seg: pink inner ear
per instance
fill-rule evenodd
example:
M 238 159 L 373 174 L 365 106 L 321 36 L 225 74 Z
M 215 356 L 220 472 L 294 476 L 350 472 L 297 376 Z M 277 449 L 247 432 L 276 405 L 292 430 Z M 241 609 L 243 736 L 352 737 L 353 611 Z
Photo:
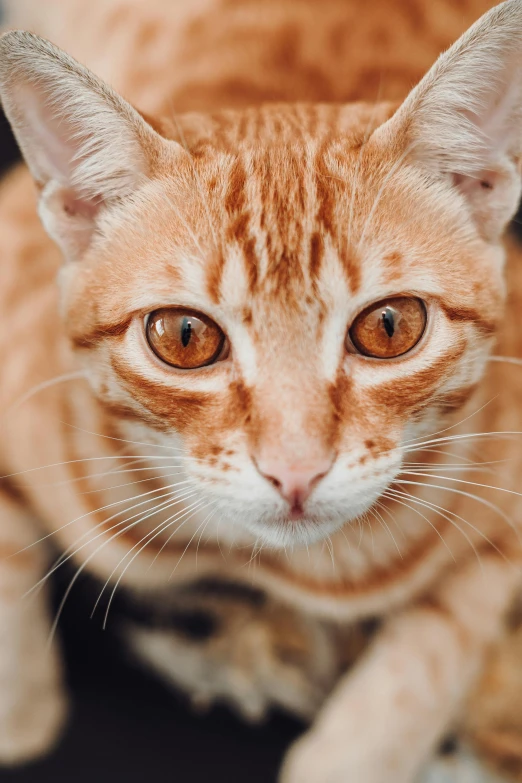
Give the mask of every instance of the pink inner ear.
M 40 206 L 40 216 L 49 234 L 57 243 L 68 260 L 79 260 L 89 247 L 96 229 L 96 223 L 99 212 L 104 208 L 104 200 L 100 197 L 91 198 L 78 196 L 78 192 L 70 188 L 60 187 L 53 188 L 43 188 Z
M 458 174 L 454 175 L 454 184 L 460 191 L 467 195 L 479 189 L 486 190 L 490 190 L 494 189 L 496 176 L 494 172 L 486 171 L 482 171 L 476 177 L 469 177 Z
M 78 198 L 74 192 L 70 191 L 62 191 L 63 208 L 67 215 L 74 217 L 83 217 L 93 221 L 103 204 L 103 200 L 100 198 L 96 199 Z

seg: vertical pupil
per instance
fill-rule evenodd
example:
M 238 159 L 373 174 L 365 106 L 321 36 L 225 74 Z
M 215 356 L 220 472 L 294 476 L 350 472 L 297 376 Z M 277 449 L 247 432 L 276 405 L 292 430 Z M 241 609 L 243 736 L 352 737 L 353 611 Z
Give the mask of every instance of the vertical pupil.
M 389 308 L 386 308 L 382 313 L 382 322 L 385 330 L 389 338 L 393 337 L 395 330 L 395 324 L 393 311 Z
M 184 317 L 182 322 L 181 331 L 181 339 L 183 347 L 185 348 L 188 346 L 191 339 L 192 331 L 192 326 L 191 322 L 188 317 Z

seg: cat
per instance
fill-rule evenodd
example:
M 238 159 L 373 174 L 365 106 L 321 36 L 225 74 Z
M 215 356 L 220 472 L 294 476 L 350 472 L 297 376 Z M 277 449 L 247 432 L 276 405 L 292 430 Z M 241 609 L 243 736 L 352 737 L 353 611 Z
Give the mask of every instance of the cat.
M 281 783 L 409 783 L 416 779 L 444 735 L 462 718 L 468 698 L 486 699 L 481 672 L 505 637 L 505 618 L 520 587 L 520 368 L 508 361 L 521 355 L 522 266 L 518 249 L 503 237 L 520 198 L 522 1 L 504 3 L 384 0 L 363 8 L 353 0 L 138 2 L 134 0 L 49 1 L 43 8 L 19 0 L 5 4 L 9 24 L 30 28 L 63 46 L 93 70 L 31 32 L 10 32 L 0 40 L 0 96 L 29 168 L 14 170 L 0 186 L 2 412 L 0 524 L 0 627 L 5 640 L 0 659 L 0 760 L 11 764 L 42 754 L 57 740 L 67 713 L 57 645 L 39 655 L 55 632 L 46 603 L 46 576 L 68 559 L 100 580 L 109 597 L 122 585 L 142 596 L 183 589 L 198 579 L 249 581 L 296 618 L 343 628 L 372 616 L 383 623 L 356 664 L 336 685 L 308 733 L 290 750 L 281 772 Z M 178 678 L 177 659 L 142 634 L 135 642 L 141 655 Z M 38 540 L 57 544 L 63 555 L 53 566 Z M 463 36 L 434 63 L 439 52 L 463 32 Z M 31 180 L 37 183 L 39 225 Z M 503 361 L 490 361 L 494 345 Z M 263 698 L 254 692 L 243 707 Z

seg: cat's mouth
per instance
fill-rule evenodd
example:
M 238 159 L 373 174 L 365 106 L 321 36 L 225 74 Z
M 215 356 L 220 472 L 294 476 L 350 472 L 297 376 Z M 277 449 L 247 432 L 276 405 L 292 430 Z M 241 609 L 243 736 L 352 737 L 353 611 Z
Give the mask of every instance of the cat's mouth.
M 328 538 L 353 520 L 351 514 L 341 515 L 329 515 L 314 513 L 301 507 L 302 508 L 293 508 L 285 513 L 281 513 L 249 525 L 251 532 L 256 534 L 256 540 L 263 539 L 266 545 L 281 549 L 302 545 L 305 546 L 320 542 Z
M 291 522 L 300 521 L 304 520 L 307 516 L 305 510 L 301 501 L 297 500 L 292 504 L 289 510 L 288 515 L 288 521 Z

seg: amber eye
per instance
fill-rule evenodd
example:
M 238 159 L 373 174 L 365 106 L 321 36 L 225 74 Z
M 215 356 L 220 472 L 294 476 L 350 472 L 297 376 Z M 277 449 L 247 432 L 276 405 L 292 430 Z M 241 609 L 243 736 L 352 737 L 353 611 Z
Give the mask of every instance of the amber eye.
M 370 305 L 357 316 L 349 332 L 352 343 L 359 352 L 366 356 L 382 359 L 396 358 L 410 351 L 420 340 L 424 332 L 427 320 L 425 304 L 419 299 L 414 297 L 395 297 Z
M 180 369 L 195 369 L 211 364 L 219 358 L 223 351 L 225 336 L 220 327 L 205 315 L 194 311 L 174 308 L 162 308 L 151 313 L 147 321 L 146 330 L 147 338 L 150 346 L 156 355 L 167 364 Z

